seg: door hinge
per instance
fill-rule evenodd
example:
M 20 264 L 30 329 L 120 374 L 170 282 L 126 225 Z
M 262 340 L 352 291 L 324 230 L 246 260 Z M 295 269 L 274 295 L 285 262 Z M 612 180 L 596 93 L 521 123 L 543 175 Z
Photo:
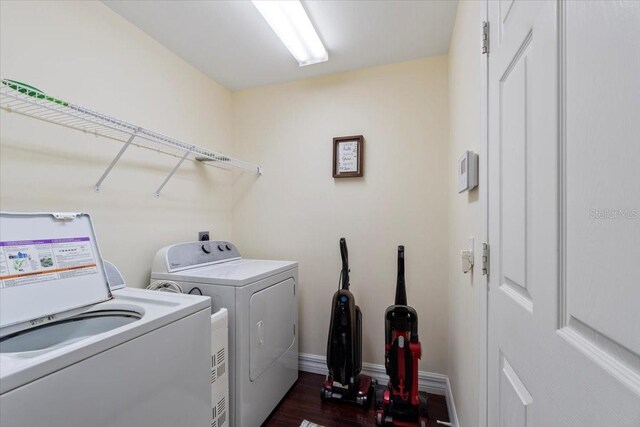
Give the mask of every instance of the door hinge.
M 482 274 L 488 276 L 490 271 L 490 266 L 489 268 L 490 260 L 490 254 L 489 247 L 488 243 L 483 243 L 482 246 Z
M 487 21 L 483 21 L 482 28 L 482 54 L 488 54 L 489 52 L 489 22 Z

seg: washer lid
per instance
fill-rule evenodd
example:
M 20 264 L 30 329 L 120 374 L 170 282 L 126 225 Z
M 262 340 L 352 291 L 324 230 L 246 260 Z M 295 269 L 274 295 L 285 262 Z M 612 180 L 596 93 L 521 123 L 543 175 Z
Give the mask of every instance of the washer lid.
M 0 329 L 14 324 L 11 331 L 34 327 L 60 318 L 64 312 L 110 299 L 111 295 L 90 216 L 83 213 L 16 213 L 0 212 Z

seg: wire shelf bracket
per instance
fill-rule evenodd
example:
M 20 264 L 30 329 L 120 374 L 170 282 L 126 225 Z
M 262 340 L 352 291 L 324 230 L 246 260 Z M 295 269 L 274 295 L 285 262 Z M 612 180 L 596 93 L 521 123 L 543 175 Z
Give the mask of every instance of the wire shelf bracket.
M 175 173 L 184 161 L 189 155 L 192 152 L 189 150 L 190 151 L 186 151 L 182 158 L 180 158 L 179 162 L 176 164 L 170 173 L 165 179 L 158 189 L 157 189 L 155 193 L 154 193 L 156 197 L 159 197 L 162 190 L 167 183 Z
M 102 183 L 106 178 L 126 150 L 131 144 L 137 135 L 137 130 L 130 137 L 120 150 L 102 175 L 96 183 L 94 187 L 94 192 L 100 192 Z
M 190 160 L 200 162 L 214 162 L 219 165 L 234 167 L 262 175 L 263 169 L 258 165 L 231 157 L 216 151 L 202 148 L 164 135 L 156 132 L 51 96 L 33 87 L 12 80 L 0 79 L 0 108 L 9 112 L 14 112 L 22 115 L 106 138 L 124 143 L 121 149 L 95 184 L 94 190 L 99 193 L 103 183 L 124 153 L 132 144 L 141 147 L 179 158 L 179 161 L 154 194 L 158 196 L 165 186 L 185 160 Z M 184 154 L 176 155 L 164 149 L 173 150 Z M 134 143 L 134 140 L 144 140 L 148 144 Z

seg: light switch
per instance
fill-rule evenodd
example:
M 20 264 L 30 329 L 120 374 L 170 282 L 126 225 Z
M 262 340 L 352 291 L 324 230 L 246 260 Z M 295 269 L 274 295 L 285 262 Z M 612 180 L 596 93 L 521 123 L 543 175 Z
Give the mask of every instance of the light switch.
M 469 238 L 469 243 L 468 249 L 462 250 L 460 254 L 461 256 L 461 268 L 462 272 L 466 274 L 473 269 L 474 263 L 474 237 Z
M 463 273 L 467 273 L 472 270 L 473 266 L 473 254 L 471 251 L 467 250 L 463 250 L 462 252 L 461 250 L 461 268 Z

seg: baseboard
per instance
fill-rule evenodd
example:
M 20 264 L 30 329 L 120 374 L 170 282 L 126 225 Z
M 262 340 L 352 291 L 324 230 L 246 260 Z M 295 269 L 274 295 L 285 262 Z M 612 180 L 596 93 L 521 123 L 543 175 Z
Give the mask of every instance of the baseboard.
M 433 394 L 445 396 L 452 426 L 459 427 L 455 406 L 451 389 L 449 379 L 446 375 L 442 374 L 423 371 L 419 371 L 418 377 L 420 390 Z M 299 353 L 299 370 L 307 372 L 326 375 L 327 371 L 326 360 L 324 356 L 304 353 Z M 375 379 L 380 383 L 384 383 L 389 380 L 383 365 L 368 363 L 363 363 L 362 373 L 370 376 Z
M 445 397 L 446 397 L 447 407 L 449 415 L 450 422 L 453 427 L 460 427 L 452 391 L 449 378 L 447 376 L 446 383 L 446 389 L 447 391 Z

